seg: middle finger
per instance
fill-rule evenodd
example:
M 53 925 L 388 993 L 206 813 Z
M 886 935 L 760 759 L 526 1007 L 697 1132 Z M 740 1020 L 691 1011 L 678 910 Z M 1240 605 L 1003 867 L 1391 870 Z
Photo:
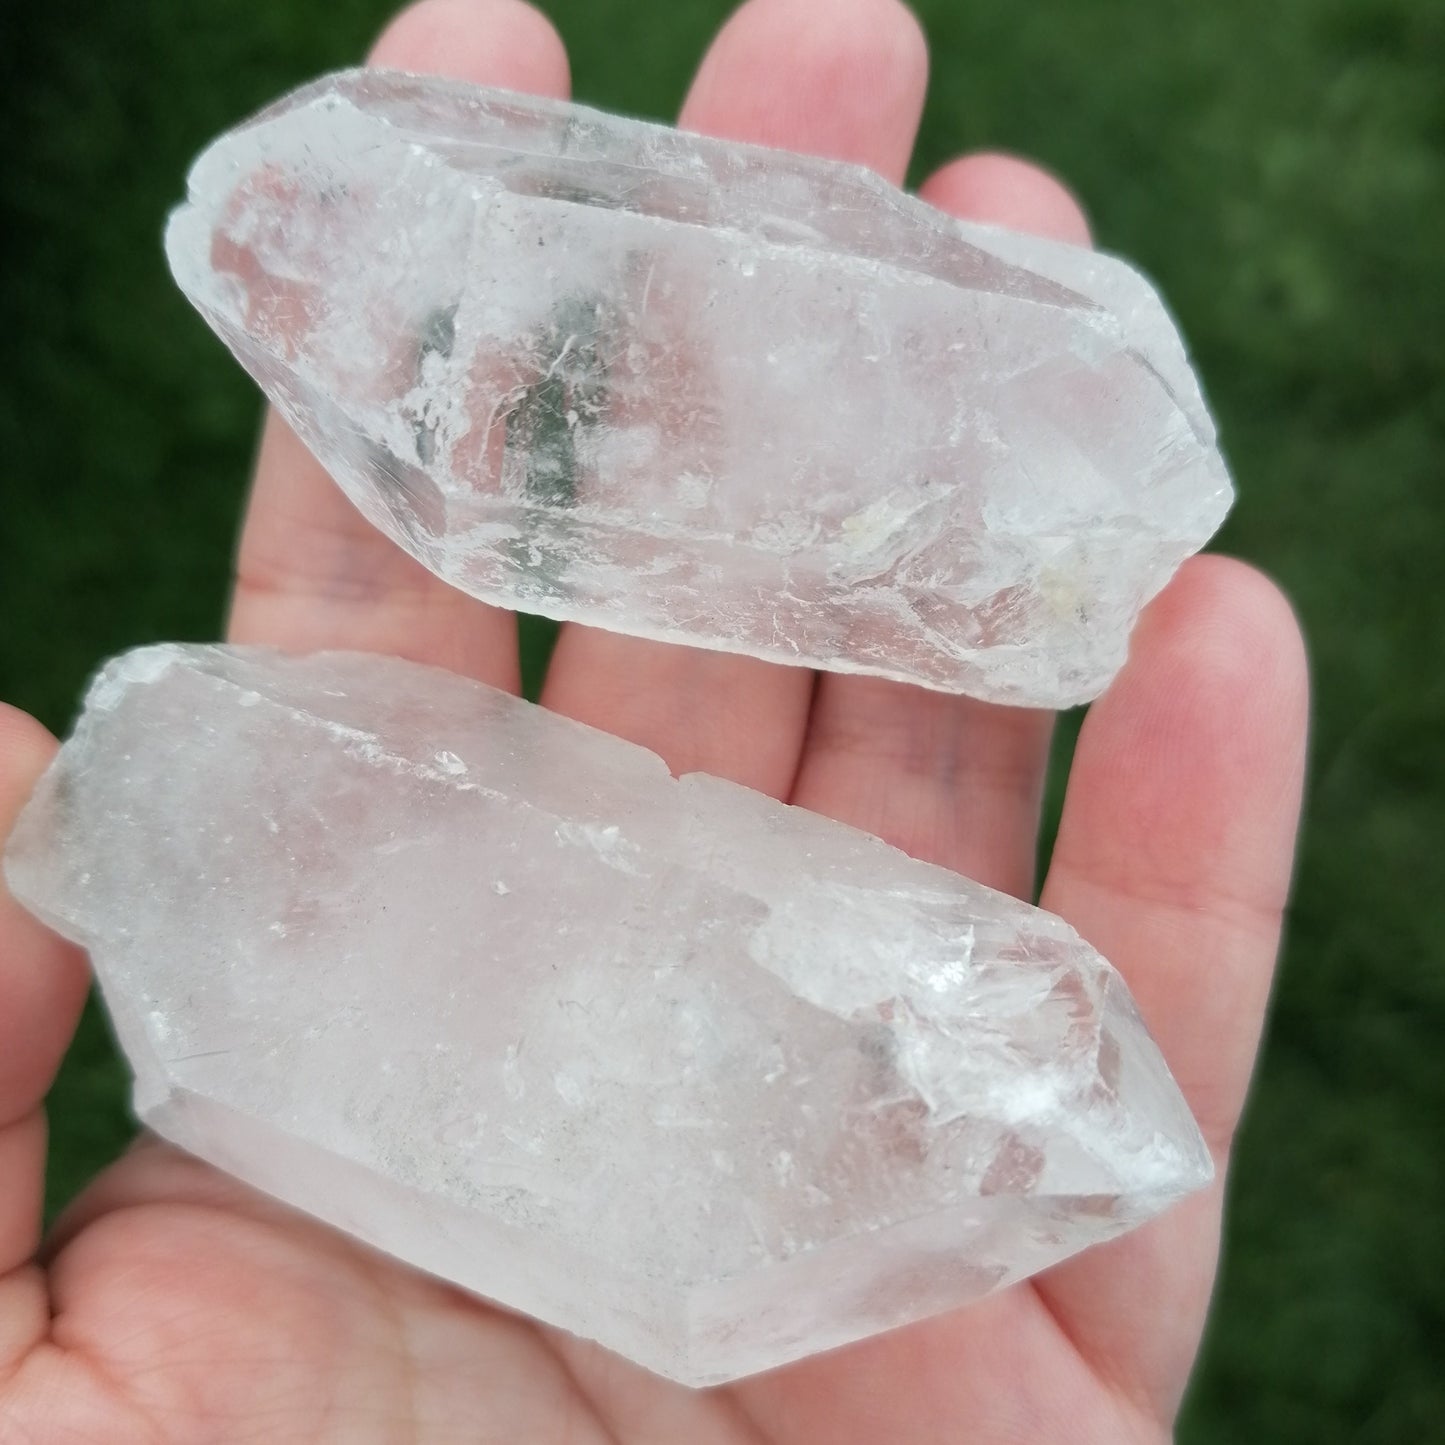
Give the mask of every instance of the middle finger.
M 896 182 L 902 179 L 913 144 L 927 80 L 927 49 L 916 21 L 898 0 L 838 0 L 821 7 L 812 0 L 750 0 L 725 25 L 701 65 L 679 121 L 684 129 L 864 163 Z M 626 637 L 573 624 L 561 630 L 543 697 L 545 705 L 656 750 L 676 772 L 700 770 L 782 796 L 792 784 L 814 688 L 812 671 L 735 655 Z

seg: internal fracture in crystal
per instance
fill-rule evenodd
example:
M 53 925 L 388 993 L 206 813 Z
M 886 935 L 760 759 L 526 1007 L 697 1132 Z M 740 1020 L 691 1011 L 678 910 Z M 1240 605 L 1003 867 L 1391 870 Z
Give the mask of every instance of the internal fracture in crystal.
M 710 776 L 672 777 L 656 755 L 469 680 L 397 660 L 343 653 L 293 659 L 266 650 L 165 646 L 128 653 L 100 673 L 79 723 L 18 823 L 5 863 L 15 896 L 90 951 L 149 1126 L 200 1157 L 406 1261 L 693 1385 L 718 1383 L 964 1304 L 1141 1222 L 1211 1175 L 1196 1125 L 1114 970 L 1059 919 L 904 854 L 865 834 Z
M 318 80 L 215 142 L 198 160 L 166 241 L 177 281 L 363 513 L 446 581 L 492 603 L 645 636 L 839 671 L 871 673 L 1009 703 L 1061 707 L 1096 696 L 1120 667 L 1138 610 L 1219 526 L 1233 493 L 1175 326 L 1149 284 L 1123 262 L 1091 251 L 952 220 L 860 167 L 696 136 L 554 101 L 370 70 Z

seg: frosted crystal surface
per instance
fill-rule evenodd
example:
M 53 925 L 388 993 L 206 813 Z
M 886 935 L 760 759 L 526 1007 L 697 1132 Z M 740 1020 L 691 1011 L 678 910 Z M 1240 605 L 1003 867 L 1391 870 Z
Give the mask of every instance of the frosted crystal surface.
M 876 674 L 1010 703 L 1060 707 L 1098 695 L 1121 664 L 1137 611 L 1218 527 L 1233 493 L 1177 330 L 1148 282 L 1117 258 L 951 219 L 855 166 L 715 140 L 552 101 L 373 70 L 323 78 L 222 137 L 198 158 L 166 242 L 181 287 L 368 518 L 444 579 L 486 601 L 644 636 L 835 670 Z
M 465 679 L 396 660 L 340 653 L 296 660 L 264 650 L 163 646 L 127 654 L 101 672 L 77 727 L 22 816 L 5 862 L 15 896 L 90 952 L 135 1079 L 140 1118 L 183 1148 L 413 1264 L 696 1385 L 725 1381 L 965 1303 L 1138 1223 L 1210 1177 L 1210 1163 L 1193 1121 L 1116 972 L 1059 919 L 906 855 L 865 834 L 710 776 L 672 778 L 656 755 Z

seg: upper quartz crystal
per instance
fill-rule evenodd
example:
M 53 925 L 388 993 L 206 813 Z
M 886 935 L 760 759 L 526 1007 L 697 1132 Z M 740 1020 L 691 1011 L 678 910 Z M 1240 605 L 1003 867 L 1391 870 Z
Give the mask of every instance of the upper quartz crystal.
M 198 159 L 166 240 L 177 281 L 365 515 L 444 579 L 487 601 L 629 633 L 835 670 L 877 674 L 1004 702 L 1055 707 L 1097 696 L 1121 664 L 1138 610 L 1218 527 L 1232 495 L 1211 424 L 1173 324 L 1148 283 L 1116 258 L 951 219 L 858 167 L 706 138 L 560 103 L 395 73 L 368 70 L 323 78 L 221 138 Z
M 1062 921 L 830 821 L 709 776 L 672 777 L 654 754 L 463 678 L 392 659 L 338 653 L 297 660 L 263 650 L 157 646 L 114 661 L 93 684 L 85 713 L 17 825 L 5 862 L 15 896 L 91 952 L 149 1126 L 200 1156 L 408 1261 L 694 1385 L 720 1382 L 968 1302 L 1137 1223 L 1210 1177 L 1209 1154 L 1117 974 Z

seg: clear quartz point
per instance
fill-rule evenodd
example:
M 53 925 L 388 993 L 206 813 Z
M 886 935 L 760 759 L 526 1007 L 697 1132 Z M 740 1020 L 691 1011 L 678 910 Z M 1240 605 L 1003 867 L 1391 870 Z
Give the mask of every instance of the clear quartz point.
M 1174 325 L 1149 283 L 1122 261 L 1079 248 L 952 220 L 860 167 L 693 135 L 567 104 L 397 73 L 364 70 L 322 78 L 219 139 L 198 158 L 166 243 L 178 283 L 364 514 L 440 577 L 485 601 L 623 632 L 833 670 L 874 674 L 1008 703 L 1058 708 L 1096 696 L 1120 667 L 1138 610 L 1218 527 L 1233 496 L 1209 418 Z
M 1135 1225 L 1210 1178 L 1211 1162 L 1189 1112 L 1115 970 L 1058 918 L 906 855 L 861 832 L 706 775 L 673 778 L 654 754 L 469 680 L 394 659 L 340 653 L 293 659 L 264 649 L 158 646 L 121 656 L 94 681 L 83 716 L 20 819 L 5 860 L 15 897 L 90 951 L 149 1127 L 226 1171 L 408 1262 L 695 1386 L 723 1382 L 964 1304 Z

